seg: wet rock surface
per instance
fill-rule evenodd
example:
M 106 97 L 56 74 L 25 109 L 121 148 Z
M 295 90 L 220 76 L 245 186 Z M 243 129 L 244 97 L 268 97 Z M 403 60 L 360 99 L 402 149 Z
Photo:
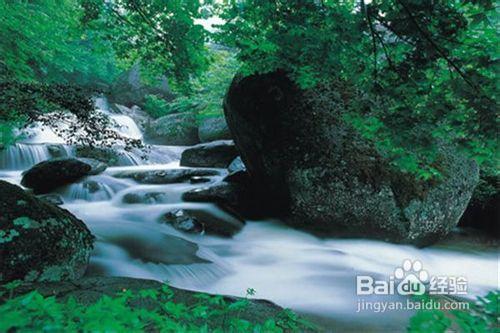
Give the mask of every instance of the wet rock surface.
M 168 194 L 161 192 L 140 192 L 136 193 L 128 193 L 123 196 L 122 202 L 128 204 L 153 204 L 164 203 L 168 202 Z
M 86 158 L 82 159 L 72 158 L 56 158 L 39 163 L 23 173 L 23 177 L 21 183 L 24 186 L 33 189 L 35 194 L 42 194 L 50 192 L 61 186 L 73 183 L 85 176 L 90 175 L 95 175 L 104 171 L 107 167 L 104 163 L 91 159 Z
M 181 166 L 198 167 L 205 167 L 226 168 L 236 157 L 238 153 L 233 141 L 229 140 L 220 140 L 207 143 L 198 144 L 185 150 L 182 154 L 180 162 Z
M 219 170 L 203 169 L 189 169 L 175 169 L 157 170 L 135 171 L 124 171 L 113 174 L 114 177 L 119 178 L 130 178 L 142 184 L 163 184 L 180 183 L 188 181 L 194 176 L 204 177 L 207 176 L 216 176 L 220 174 Z
M 64 200 L 63 199 L 59 194 L 49 194 L 39 195 L 36 197 L 48 203 L 55 205 L 60 205 L 64 204 Z
M 169 211 L 160 218 L 160 222 L 165 222 L 170 224 L 175 228 L 179 230 L 194 233 L 200 233 L 201 231 L 197 232 L 200 228 L 208 234 L 211 234 L 226 237 L 231 237 L 242 229 L 244 225 L 244 221 L 228 213 L 219 213 L 216 215 L 210 211 L 198 209 L 176 209 L 178 210 Z M 190 229 L 188 230 L 182 230 L 180 229 Z

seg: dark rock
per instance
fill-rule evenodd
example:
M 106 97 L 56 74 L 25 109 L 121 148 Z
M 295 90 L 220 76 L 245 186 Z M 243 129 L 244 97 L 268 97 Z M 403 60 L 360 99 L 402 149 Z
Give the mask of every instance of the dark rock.
M 124 277 L 86 277 L 76 281 L 70 282 L 47 283 L 49 282 L 39 283 L 25 284 L 15 290 L 15 295 L 21 295 L 31 291 L 36 290 L 46 297 L 54 297 L 58 300 L 63 301 L 73 298 L 82 304 L 90 306 L 94 304 L 104 296 L 113 297 L 117 297 L 122 294 L 124 290 L 128 291 L 135 295 L 139 295 L 141 290 L 147 290 L 151 289 L 155 290 L 160 294 L 164 293 L 163 289 L 164 285 L 157 281 Z M 269 301 L 256 299 L 250 299 L 247 306 L 238 313 L 238 319 L 256 323 L 263 323 L 269 319 L 279 317 L 283 312 L 282 308 Z M 188 308 L 200 303 L 199 292 L 191 291 L 169 287 L 173 292 L 171 301 L 175 303 L 185 304 Z M 138 297 L 130 300 L 130 306 L 139 310 L 152 310 L 156 308 L 164 306 L 162 302 L 149 297 Z M 210 321 L 210 325 L 214 327 L 220 327 L 224 325 L 225 316 L 220 316 L 215 320 Z M 318 329 L 314 330 L 300 323 L 296 330 L 304 333 L 320 331 Z M 223 296 L 224 303 L 231 304 L 242 299 L 232 296 Z
M 63 145 L 57 144 L 50 144 L 52 145 L 47 145 L 47 147 L 48 151 L 52 158 L 56 158 L 65 157 L 68 155 Z
M 188 181 L 194 176 L 213 176 L 221 174 L 218 170 L 201 169 L 173 169 L 159 170 L 137 171 L 125 171 L 114 174 L 113 176 L 117 178 L 131 178 L 140 183 L 145 184 L 163 184 L 180 183 Z
M 168 197 L 166 193 L 160 192 L 147 192 L 145 193 L 127 193 L 123 198 L 122 202 L 129 204 L 151 204 L 164 203 L 168 202 Z
M 211 262 L 198 256 L 197 253 L 199 249 L 198 245 L 182 238 L 165 234 L 160 234 L 155 237 L 146 237 L 139 232 L 136 234 L 116 235 L 108 236 L 107 241 L 122 248 L 132 258 L 147 263 L 171 265 L 187 265 L 196 264 L 209 263 Z
M 203 143 L 189 148 L 183 151 L 180 164 L 181 166 L 202 167 L 211 167 L 226 168 L 238 154 L 237 150 L 232 140 L 220 140 L 207 143 Z
M 42 194 L 47 193 L 63 185 L 72 183 L 89 174 L 93 173 L 93 168 L 90 164 L 75 158 L 59 158 L 45 161 L 37 164 L 30 169 L 24 172 L 21 184 L 26 187 L 33 189 L 35 194 Z
M 303 90 L 294 85 L 283 71 L 234 79 L 223 104 L 226 118 L 241 156 L 254 182 L 260 184 L 260 196 L 274 203 L 277 214 L 293 226 L 332 235 L 343 235 L 379 238 L 391 241 L 421 245 L 429 244 L 445 236 L 457 223 L 465 208 L 478 181 L 478 166 L 450 148 L 441 146 L 438 152 L 439 169 L 443 171 L 443 180 L 434 183 L 420 181 L 396 169 L 366 140 L 344 120 L 345 101 L 341 91 L 334 87 L 319 87 L 308 90 Z
M 19 187 L 0 180 L 0 244 L 0 283 L 17 279 L 24 279 L 28 281 L 51 281 L 72 280 L 81 277 L 86 269 L 93 242 L 93 237 L 84 223 L 65 210 L 37 198 L 24 191 Z
M 231 134 L 227 125 L 226 121 L 224 117 L 212 117 L 201 120 L 198 129 L 198 135 L 201 142 L 209 142 L 217 140 L 226 140 L 231 139 Z
M 222 181 L 207 187 L 198 188 L 186 192 L 182 194 L 182 199 L 189 202 L 212 202 L 235 215 L 242 216 L 251 219 L 256 219 L 268 216 L 270 209 L 267 205 L 272 204 L 272 201 L 268 202 L 263 201 L 255 191 L 254 186 L 250 183 L 245 182 L 239 183 L 228 182 Z
M 85 189 L 90 193 L 95 193 L 103 189 L 103 187 L 101 183 L 91 180 L 87 180 L 82 183 L 84 189 Z
M 237 205 L 238 201 L 238 193 L 239 189 L 236 185 L 225 182 L 219 182 L 215 184 L 207 187 L 197 188 L 183 193 L 182 198 L 183 200 L 193 202 L 206 202 L 227 203 L 233 205 Z
M 183 232 L 200 234 L 204 232 L 204 225 L 198 221 L 196 217 L 191 216 L 182 209 L 180 209 L 165 213 L 161 220 L 171 225 L 176 229 Z
M 163 145 L 191 145 L 199 143 L 195 114 L 190 112 L 186 112 L 184 113 L 179 113 L 167 115 L 159 118 L 149 123 L 144 134 L 144 137 L 147 143 Z
M 500 238 L 500 208 L 500 193 L 499 186 L 500 182 L 499 177 L 493 176 L 481 176 L 480 182 L 474 192 L 471 200 L 460 220 L 459 226 L 465 227 L 469 227 L 483 230 L 487 232 L 491 235 Z
M 78 160 L 87 164 L 91 166 L 91 170 L 88 173 L 88 175 L 95 175 L 99 174 L 103 172 L 107 169 L 107 165 L 104 163 L 100 161 L 94 159 L 88 158 L 79 158 Z
M 121 154 L 112 148 L 105 147 L 77 146 L 75 149 L 75 153 L 76 157 L 83 158 L 90 158 L 104 163 L 110 166 L 114 166 L 119 165 L 119 155 Z
M 56 194 L 46 194 L 42 195 L 39 195 L 36 197 L 48 203 L 59 206 L 64 204 L 64 200 L 63 199 L 60 195 Z
M 198 233 L 204 230 L 206 233 L 226 237 L 231 237 L 242 229 L 244 225 L 244 222 L 232 215 L 225 213 L 218 215 L 213 215 L 217 212 L 212 213 L 208 211 L 196 209 L 179 209 L 167 213 L 161 218 L 160 222 L 167 222 L 177 229 L 183 231 L 182 228 L 187 229 L 192 229 L 188 232 L 196 232 Z M 184 227 L 180 225 L 184 223 Z
M 161 77 L 158 85 L 148 85 L 143 83 L 148 81 L 141 75 L 140 64 L 135 64 L 127 71 L 121 74 L 112 85 L 108 97 L 111 102 L 121 104 L 130 107 L 137 105 L 144 108 L 145 98 L 148 95 L 155 95 L 166 100 L 172 100 L 174 96 L 168 85 L 166 77 Z

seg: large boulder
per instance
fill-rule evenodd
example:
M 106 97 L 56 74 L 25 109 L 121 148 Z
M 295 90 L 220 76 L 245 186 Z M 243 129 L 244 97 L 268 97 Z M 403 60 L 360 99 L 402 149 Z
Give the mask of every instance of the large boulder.
M 212 167 L 225 168 L 238 156 L 238 152 L 232 140 L 220 140 L 207 143 L 202 143 L 189 148 L 183 151 L 180 163 L 181 166 L 199 167 Z
M 86 269 L 93 242 L 93 237 L 84 223 L 65 210 L 37 198 L 24 191 L 19 187 L 0 180 L 0 283 L 17 279 L 24 279 L 30 281 L 51 281 L 72 280 L 81 277 Z
M 456 225 L 465 208 L 478 181 L 478 168 L 475 163 L 464 158 L 451 148 L 441 145 L 437 154 L 443 178 L 436 182 L 423 182 L 392 167 L 389 161 L 379 154 L 372 144 L 360 136 L 343 118 L 345 100 L 338 90 L 326 87 L 307 90 L 300 89 L 288 79 L 286 73 L 280 71 L 269 74 L 235 78 L 226 96 L 224 108 L 229 127 L 250 175 L 261 187 L 261 197 L 267 196 L 275 205 L 283 218 L 291 225 L 324 234 L 369 237 L 398 242 L 425 245 L 442 238 Z
M 33 189 L 35 194 L 42 194 L 50 192 L 61 186 L 75 182 L 85 176 L 97 174 L 105 170 L 107 166 L 101 162 L 92 159 L 84 158 L 80 159 L 74 158 L 56 158 L 39 163 L 23 173 L 23 177 L 21 183 L 25 187 Z
M 490 176 L 482 175 L 479 184 L 475 190 L 467 208 L 461 218 L 458 226 L 470 227 L 483 230 L 487 232 L 491 235 L 500 238 L 500 211 L 498 207 L 500 207 L 500 176 Z
M 137 105 L 143 108 L 145 101 L 145 97 L 148 95 L 155 95 L 163 98 L 167 100 L 172 100 L 174 95 L 169 87 L 166 77 L 160 77 L 157 84 L 146 84 L 146 80 L 142 74 L 140 66 L 138 63 L 131 67 L 128 71 L 123 72 L 115 81 L 112 85 L 108 95 L 109 101 L 131 107 Z
M 146 128 L 144 136 L 147 143 L 163 145 L 191 145 L 199 143 L 198 134 L 198 129 L 196 123 L 196 118 L 194 114 L 189 112 L 179 113 L 167 115 L 150 122 Z
M 231 134 L 227 125 L 227 123 L 224 117 L 209 117 L 211 118 L 202 119 L 199 124 L 198 129 L 198 135 L 201 142 L 208 142 L 218 140 L 224 140 L 231 139 Z

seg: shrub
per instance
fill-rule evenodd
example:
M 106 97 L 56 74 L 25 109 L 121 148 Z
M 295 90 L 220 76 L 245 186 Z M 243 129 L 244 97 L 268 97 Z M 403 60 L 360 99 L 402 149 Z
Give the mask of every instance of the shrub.
M 125 289 L 115 297 L 103 296 L 92 304 L 83 304 L 71 296 L 62 302 L 53 296 L 45 297 L 36 290 L 20 296 L 12 297 L 13 289 L 20 285 L 15 282 L 5 286 L 3 293 L 7 295 L 7 301 L 0 306 L 0 332 L 21 331 L 69 332 L 172 332 L 302 332 L 304 328 L 312 330 L 311 325 L 289 310 L 284 310 L 275 317 L 269 318 L 259 323 L 241 319 L 240 315 L 249 306 L 250 302 L 247 297 L 230 303 L 223 296 L 214 296 L 200 293 L 194 294 L 195 302 L 188 304 L 175 301 L 174 292 L 167 284 L 158 289 L 143 289 L 135 293 Z

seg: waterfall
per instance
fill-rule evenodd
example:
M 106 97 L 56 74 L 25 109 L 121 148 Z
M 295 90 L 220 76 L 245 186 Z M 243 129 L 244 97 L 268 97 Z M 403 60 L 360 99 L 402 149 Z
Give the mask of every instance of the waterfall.
M 33 144 L 17 143 L 0 150 L 0 169 L 11 170 L 23 170 L 33 166 L 33 165 L 51 158 L 52 156 L 47 145 L 41 144 Z

